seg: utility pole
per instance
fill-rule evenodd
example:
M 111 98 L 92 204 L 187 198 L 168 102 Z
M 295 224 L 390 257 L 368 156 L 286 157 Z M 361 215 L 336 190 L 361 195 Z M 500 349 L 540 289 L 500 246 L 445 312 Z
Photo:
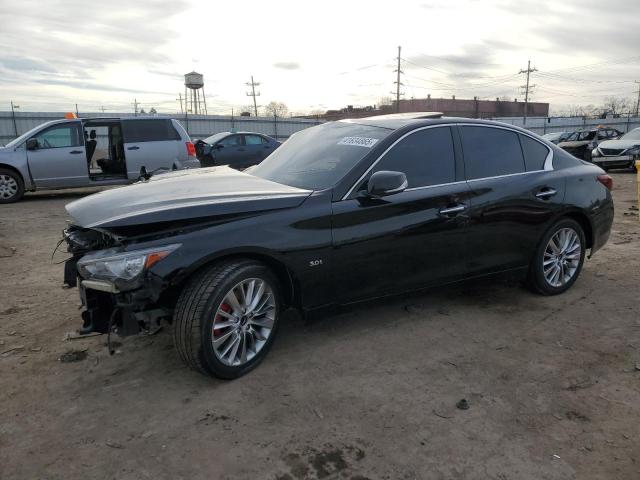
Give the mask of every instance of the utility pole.
M 105 107 L 103 106 L 101 106 L 100 109 L 103 114 L 105 111 Z
M 398 74 L 394 83 L 396 86 L 396 92 L 390 92 L 396 95 L 396 112 L 398 113 L 400 110 L 400 96 L 405 94 L 400 92 L 400 87 L 403 85 L 400 80 L 400 75 L 403 73 L 400 67 L 401 65 L 401 46 L 398 46 L 397 69 L 393 71 Z
M 260 85 L 260 83 L 258 82 L 254 82 L 253 76 L 251 76 L 251 83 L 247 82 L 246 85 L 251 87 L 252 91 L 250 92 L 246 92 L 246 95 L 249 96 L 253 97 L 254 109 L 254 113 L 257 118 L 258 115 L 256 99 L 256 96 L 260 96 L 260 92 L 256 93 L 255 88 L 255 87 Z
M 530 63 L 530 59 L 526 70 L 520 70 L 519 74 L 523 74 L 526 73 L 526 85 L 520 87 L 525 89 L 524 115 L 523 120 L 523 125 L 526 125 L 527 116 L 528 112 L 528 102 L 530 89 L 536 86 L 534 85 L 530 85 L 530 74 L 538 70 L 534 67 L 532 70 Z
M 78 105 L 76 102 L 75 107 L 76 113 L 76 117 L 78 117 L 79 119 Z
M 184 113 L 183 109 L 182 96 L 180 92 L 179 94 L 179 98 L 176 100 L 179 100 L 180 106 L 180 110 L 181 114 Z
M 635 81 L 636 84 L 638 84 L 638 98 L 636 104 L 635 113 L 635 117 L 637 117 L 639 116 L 640 106 L 640 81 Z
M 14 109 L 20 108 L 19 107 L 19 105 L 15 105 L 12 100 L 11 102 L 12 120 L 13 120 L 14 132 L 16 138 L 18 137 L 18 133 L 16 120 L 15 113 Z
M 134 116 L 137 116 L 138 112 L 138 104 L 137 99 L 134 98 L 134 104 L 133 102 L 134 110 Z

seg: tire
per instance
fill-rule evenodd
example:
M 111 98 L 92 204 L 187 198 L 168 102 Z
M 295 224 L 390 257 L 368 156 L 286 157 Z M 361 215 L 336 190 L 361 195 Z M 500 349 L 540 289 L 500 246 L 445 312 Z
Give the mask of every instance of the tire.
M 532 290 L 543 295 L 556 295 L 564 292 L 572 286 L 579 276 L 583 265 L 586 251 L 586 243 L 584 231 L 578 222 L 571 219 L 562 219 L 553 225 L 542 238 L 537 248 L 529 269 L 528 284 Z M 547 262 L 556 262 L 556 255 L 550 242 L 553 237 L 555 241 L 563 238 L 568 239 L 568 235 L 573 239 L 567 245 L 567 251 L 557 259 L 559 263 L 550 264 Z M 554 282 L 554 277 L 548 277 L 557 271 L 559 276 Z M 579 245 L 579 254 L 572 248 L 575 244 Z M 560 259 L 567 260 L 564 264 Z M 563 242 L 559 242 L 561 247 Z
M 234 379 L 247 373 L 258 365 L 267 354 L 277 334 L 281 304 L 278 280 L 268 268 L 261 263 L 247 259 L 226 261 L 206 268 L 191 279 L 180 294 L 173 316 L 173 332 L 174 342 L 180 357 L 190 367 L 202 373 L 224 379 Z M 241 308 L 235 309 L 231 300 L 235 297 L 238 308 L 243 306 L 242 297 L 249 299 L 250 293 L 254 293 L 253 301 L 260 293 L 260 281 L 264 286 L 262 296 L 257 301 L 257 305 L 251 308 L 251 300 L 245 314 L 240 314 Z
M 24 196 L 24 183 L 22 177 L 14 171 L 9 169 L 0 168 L 0 204 L 11 203 L 19 201 Z

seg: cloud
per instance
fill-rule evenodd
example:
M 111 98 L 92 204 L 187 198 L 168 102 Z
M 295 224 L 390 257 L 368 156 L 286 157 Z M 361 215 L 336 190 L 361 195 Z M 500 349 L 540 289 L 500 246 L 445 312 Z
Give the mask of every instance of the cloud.
M 279 69 L 288 70 L 297 70 L 301 68 L 300 64 L 298 62 L 288 61 L 280 61 L 282 62 L 277 62 L 273 64 L 274 67 Z

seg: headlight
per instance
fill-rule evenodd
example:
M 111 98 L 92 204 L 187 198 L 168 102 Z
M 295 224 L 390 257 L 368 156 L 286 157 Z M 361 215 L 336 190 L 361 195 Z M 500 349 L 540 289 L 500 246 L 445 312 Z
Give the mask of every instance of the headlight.
M 635 146 L 629 149 L 628 149 L 626 153 L 630 155 L 639 155 L 640 153 L 640 146 Z
M 105 250 L 86 255 L 79 260 L 77 265 L 79 274 L 85 279 L 112 281 L 122 287 L 134 288 L 143 272 L 178 248 L 181 244 L 174 244 L 165 246 L 119 253 L 112 249 Z
M 592 150 L 592 157 L 599 157 L 601 155 L 599 149 L 597 147 Z

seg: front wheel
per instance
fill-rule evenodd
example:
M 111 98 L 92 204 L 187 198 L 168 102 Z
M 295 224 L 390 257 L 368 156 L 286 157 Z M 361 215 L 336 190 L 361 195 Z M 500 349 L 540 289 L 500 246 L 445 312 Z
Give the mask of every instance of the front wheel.
M 20 175 L 9 169 L 0 168 L 0 203 L 11 203 L 20 200 L 24 194 L 24 184 Z
M 565 219 L 558 222 L 545 234 L 537 248 L 535 255 L 530 266 L 528 282 L 532 289 L 544 295 L 553 295 L 562 293 L 570 288 L 577 279 L 583 266 L 586 248 L 585 235 L 583 230 L 579 223 L 571 219 Z
M 180 296 L 174 314 L 174 342 L 181 358 L 191 367 L 203 373 L 225 379 L 232 379 L 244 375 L 261 362 L 272 345 L 277 332 L 281 305 L 277 279 L 265 265 L 251 260 L 234 260 L 215 265 L 197 274 L 187 285 Z

